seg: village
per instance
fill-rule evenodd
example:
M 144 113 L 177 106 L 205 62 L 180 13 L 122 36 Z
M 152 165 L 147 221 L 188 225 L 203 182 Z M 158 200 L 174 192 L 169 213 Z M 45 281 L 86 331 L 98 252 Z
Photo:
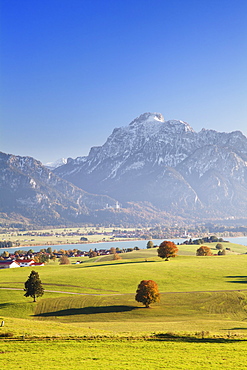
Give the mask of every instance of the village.
M 50 261 L 58 261 L 62 264 L 66 264 L 63 261 L 63 257 L 72 258 L 70 257 L 75 257 L 79 258 L 84 257 L 92 258 L 94 257 L 107 255 L 111 254 L 114 255 L 122 253 L 130 252 L 134 250 L 139 250 L 139 248 L 135 246 L 134 248 L 125 248 L 123 249 L 112 247 L 109 249 L 97 249 L 86 251 L 82 251 L 77 249 L 69 250 L 60 249 L 58 252 L 56 249 L 52 252 L 52 248 L 42 249 L 38 252 L 35 252 L 31 249 L 27 252 L 19 250 L 9 253 L 8 251 L 4 251 L 0 256 L 0 269 L 8 268 L 29 267 L 34 267 L 43 266 Z M 79 260 L 74 263 L 78 264 L 83 262 Z

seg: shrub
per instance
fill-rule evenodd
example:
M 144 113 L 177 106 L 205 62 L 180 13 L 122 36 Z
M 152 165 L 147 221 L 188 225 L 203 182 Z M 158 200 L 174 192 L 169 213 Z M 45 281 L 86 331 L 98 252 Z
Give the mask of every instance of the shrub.
M 211 249 L 209 247 L 205 246 L 202 246 L 198 249 L 197 250 L 196 255 L 199 256 L 211 256 L 212 254 Z
M 61 256 L 60 260 L 59 258 L 60 265 L 66 264 L 70 264 L 70 260 L 69 260 L 68 256 L 64 255 L 62 256 Z

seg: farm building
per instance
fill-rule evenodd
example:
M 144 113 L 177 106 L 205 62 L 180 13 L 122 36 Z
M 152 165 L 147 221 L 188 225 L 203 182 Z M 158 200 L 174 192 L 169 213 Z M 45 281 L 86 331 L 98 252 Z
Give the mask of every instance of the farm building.
M 15 262 L 17 261 L 9 260 L 3 260 L 5 261 L 0 261 L 0 269 L 7 268 L 15 268 L 20 267 L 19 263 Z
M 31 266 L 36 262 L 32 259 L 16 259 L 15 262 L 17 262 L 20 266 L 21 267 L 26 267 Z

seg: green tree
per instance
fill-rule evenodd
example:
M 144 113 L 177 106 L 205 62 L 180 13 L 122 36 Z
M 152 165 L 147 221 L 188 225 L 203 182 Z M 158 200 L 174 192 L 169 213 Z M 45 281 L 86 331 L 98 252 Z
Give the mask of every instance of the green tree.
M 212 235 L 213 236 L 209 236 L 211 237 L 209 238 L 211 242 L 218 242 L 218 238 L 216 236 Z
M 151 240 L 147 242 L 147 249 L 153 248 L 154 246 L 153 240 L 152 242 Z
M 217 243 L 215 247 L 217 249 L 222 250 L 223 249 L 223 245 L 221 243 Z
M 32 296 L 31 297 L 35 300 L 32 302 L 36 302 L 36 297 L 39 297 L 43 295 L 44 294 L 44 290 L 42 286 L 41 280 L 40 280 L 38 272 L 36 272 L 33 270 L 32 270 L 27 281 L 25 282 L 25 286 L 24 291 L 27 292 L 23 295 L 26 297 Z
M 167 261 L 172 257 L 176 257 L 177 251 L 178 253 L 178 249 L 176 245 L 176 244 L 170 241 L 163 241 L 160 245 L 157 251 L 158 252 L 158 256 L 163 259 L 165 258 L 165 261 Z
M 143 303 L 146 307 L 148 309 L 151 303 L 159 302 L 160 300 L 160 294 L 158 290 L 158 286 L 157 283 L 152 280 L 142 280 L 139 284 L 136 292 L 135 301 Z

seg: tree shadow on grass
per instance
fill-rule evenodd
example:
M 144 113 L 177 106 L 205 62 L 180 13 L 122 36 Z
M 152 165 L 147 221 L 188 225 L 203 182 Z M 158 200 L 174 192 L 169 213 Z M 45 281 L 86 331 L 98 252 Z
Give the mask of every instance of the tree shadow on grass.
M 11 303 L 3 303 L 1 304 L 0 305 L 0 309 L 7 308 L 5 307 L 11 306 Z
M 56 311 L 52 312 L 48 312 L 40 314 L 34 315 L 36 317 L 41 317 L 62 316 L 83 315 L 95 314 L 110 313 L 125 312 L 134 310 L 138 308 L 138 307 L 133 306 L 121 305 L 113 305 L 111 306 L 100 306 L 96 307 L 92 306 L 80 308 L 75 308 Z
M 85 268 L 93 268 L 102 266 L 119 265 L 134 264 L 151 263 L 155 263 L 158 261 L 151 261 L 146 260 L 142 261 L 122 261 L 118 262 L 114 261 L 106 263 L 96 263 L 92 265 L 87 265 L 85 264 L 90 262 L 85 262 L 84 261 L 85 265 L 83 265 L 83 262 L 80 267 Z
M 204 343 L 227 343 L 232 342 L 247 341 L 246 337 L 245 339 L 241 338 L 221 337 L 205 337 L 203 333 L 205 332 L 201 332 L 196 335 L 182 335 L 170 333 L 156 334 L 151 338 L 147 340 L 154 341 L 172 341 L 183 342 Z
M 227 279 L 235 279 L 227 282 L 233 283 L 236 283 L 247 284 L 247 276 L 226 276 Z

